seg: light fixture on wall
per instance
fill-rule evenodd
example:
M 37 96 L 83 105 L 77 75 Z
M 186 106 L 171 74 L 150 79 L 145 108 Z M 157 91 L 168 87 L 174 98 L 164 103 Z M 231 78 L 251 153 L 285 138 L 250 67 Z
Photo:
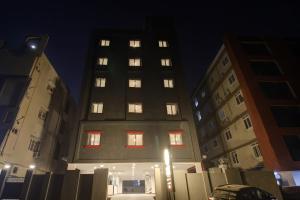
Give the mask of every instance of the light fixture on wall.
M 11 165 L 9 164 L 5 164 L 4 167 L 4 169 L 10 169 L 11 167 Z
M 34 169 L 37 167 L 33 164 L 32 164 L 28 166 L 30 167 L 29 168 L 33 170 Z

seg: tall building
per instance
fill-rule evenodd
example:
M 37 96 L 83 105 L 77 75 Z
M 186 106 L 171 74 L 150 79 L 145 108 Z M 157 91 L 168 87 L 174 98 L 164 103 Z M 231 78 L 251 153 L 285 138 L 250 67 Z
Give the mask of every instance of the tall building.
M 182 65 L 177 50 L 178 46 L 171 21 L 163 18 L 148 18 L 145 29 L 115 30 L 101 29 L 94 32 L 91 38 L 81 96 L 81 110 L 77 144 L 73 163 L 69 163 L 69 169 L 79 169 L 81 174 L 91 174 L 97 168 L 107 168 L 111 187 L 115 187 L 113 193 L 155 193 L 155 187 L 156 181 L 154 175 L 156 169 L 162 168 L 163 150 L 167 148 L 171 150 L 174 170 L 192 170 L 199 167 L 200 154 L 189 97 L 185 88 L 182 70 Z M 132 186 L 137 183 L 143 183 L 142 188 Z
M 43 52 L 46 46 L 48 39 L 47 35 L 40 37 L 27 37 L 23 44 L 19 48 L 13 49 L 8 48 L 3 42 L 0 48 L 0 142 L 1 146 L 0 151 L 0 162 L 1 168 L 10 168 L 10 176 L 17 177 L 24 177 L 26 172 L 30 168 L 34 168 L 37 173 L 54 172 L 61 172 L 66 168 L 69 154 L 70 139 L 74 126 L 70 123 L 76 119 L 76 105 L 67 88 L 58 75 L 45 54 Z
M 293 40 L 279 39 L 260 37 L 238 37 L 227 35 L 221 48 L 193 93 L 193 104 L 194 116 L 204 161 L 207 167 L 227 163 L 231 166 L 246 169 L 255 169 L 264 168 L 279 171 L 285 184 L 290 185 L 299 184 L 300 154 L 300 106 L 299 97 L 300 93 L 299 72 L 299 53 L 300 46 L 299 41 Z

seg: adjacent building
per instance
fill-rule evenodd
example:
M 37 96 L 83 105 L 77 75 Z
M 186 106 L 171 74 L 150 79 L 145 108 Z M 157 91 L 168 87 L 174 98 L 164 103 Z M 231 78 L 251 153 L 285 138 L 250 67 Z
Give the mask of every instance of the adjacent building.
M 3 41 L 0 47 L 0 140 L 1 147 L 0 150 L 0 162 L 1 168 L 10 168 L 10 175 L 14 177 L 24 177 L 27 170 L 35 168 L 36 173 L 55 172 L 63 172 L 67 165 L 70 145 L 74 127 L 74 123 L 76 119 L 76 105 L 66 86 L 59 77 L 44 52 L 48 40 L 48 36 L 34 37 L 29 36 L 19 48 L 13 49 L 8 48 Z
M 221 48 L 193 93 L 193 111 L 203 159 L 206 167 L 211 167 L 226 164 L 246 170 L 266 168 L 275 171 L 279 171 L 286 184 L 299 184 L 299 176 L 300 162 L 299 156 L 300 150 L 300 104 L 299 97 L 300 93 L 299 70 L 299 53 L 300 45 L 299 40 L 266 38 L 267 37 L 238 37 L 227 35 Z
M 171 150 L 174 170 L 182 170 L 186 172 L 190 169 L 200 168 L 200 154 L 198 141 L 195 129 L 190 101 L 183 79 L 182 66 L 178 53 L 178 47 L 172 24 L 167 18 L 149 18 L 144 29 L 130 29 L 126 30 L 104 29 L 96 30 L 91 37 L 86 66 L 81 97 L 81 109 L 77 144 L 73 162 L 69 164 L 69 169 L 79 169 L 81 174 L 93 174 L 95 169 L 99 168 L 108 169 L 109 188 L 114 187 L 114 191 L 109 189 L 109 194 L 124 193 L 155 193 L 157 178 L 154 174 L 156 169 L 163 168 L 162 162 L 164 149 Z M 137 187 L 138 182 L 142 187 Z

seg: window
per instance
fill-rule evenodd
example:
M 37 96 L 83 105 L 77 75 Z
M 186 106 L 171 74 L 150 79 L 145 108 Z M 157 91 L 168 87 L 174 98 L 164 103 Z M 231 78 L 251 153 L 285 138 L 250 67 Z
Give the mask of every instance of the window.
M 95 85 L 95 87 L 105 87 L 106 83 L 106 78 L 96 78 Z
M 167 88 L 174 88 L 174 83 L 173 79 L 164 79 L 164 87 Z
M 223 121 L 227 118 L 226 117 L 225 113 L 222 109 L 218 111 L 218 115 L 220 120 Z
M 241 43 L 241 45 L 245 51 L 248 55 L 257 56 L 266 56 L 270 55 L 270 53 L 267 47 L 264 43 L 260 42 L 261 43 L 257 42 L 254 42 L 250 43 Z
M 103 57 L 98 59 L 98 64 L 102 66 L 104 66 L 108 65 L 108 58 L 105 58 Z
M 28 150 L 33 152 L 33 157 L 38 157 L 40 154 L 40 141 L 39 141 L 35 139 L 31 138 L 28 146 Z
M 241 91 L 240 91 L 235 94 L 235 98 L 238 106 L 239 105 L 243 102 L 244 102 L 244 98 L 241 93 Z
M 202 91 L 201 93 L 201 97 L 204 98 L 206 95 L 205 91 Z
M 288 83 L 286 82 L 260 82 L 259 85 L 265 97 L 272 99 L 294 99 L 294 96 L 292 91 Z
M 45 121 L 47 116 L 48 111 L 44 108 L 42 107 L 41 107 L 38 114 L 38 118 L 41 120 Z
M 144 133 L 140 131 L 128 131 L 127 134 L 127 147 L 132 148 L 136 148 L 143 147 L 143 135 Z
M 133 58 L 129 59 L 129 66 L 141 66 L 141 59 L 139 58 Z
M 172 64 L 171 65 L 171 60 L 169 59 L 161 59 L 161 66 L 171 66 Z
M 166 105 L 167 111 L 167 115 L 177 115 L 178 113 L 178 109 L 177 104 L 173 103 L 169 103 L 167 104 Z
M 92 103 L 92 105 L 91 112 L 94 113 L 103 113 L 103 103 Z
M 167 41 L 161 40 L 159 42 L 159 47 L 168 47 L 168 45 Z
M 100 46 L 110 46 L 110 40 L 100 40 Z
M 234 151 L 235 152 L 231 152 L 231 159 L 234 164 L 238 164 L 239 162 L 238 156 L 236 152 Z
M 86 141 L 84 147 L 87 148 L 95 148 L 100 147 L 101 136 L 102 132 L 100 131 L 95 130 L 92 130 L 84 132 L 87 134 Z
M 226 55 L 222 61 L 223 66 L 226 66 L 228 64 L 229 60 L 227 56 Z
M 129 79 L 129 83 L 127 84 L 129 84 L 129 88 L 141 88 L 141 80 L 139 79 Z
M 261 157 L 261 154 L 260 149 L 258 144 L 252 144 L 252 149 L 255 157 L 257 158 Z
M 200 111 L 197 111 L 196 114 L 198 121 L 201 121 L 202 117 Z
M 228 140 L 232 139 L 232 135 L 230 129 L 226 129 L 225 132 L 225 136 L 227 141 Z
M 296 161 L 300 161 L 300 136 L 298 135 L 285 135 L 287 136 L 283 136 L 284 141 L 293 160 Z
M 255 75 L 260 76 L 277 76 L 282 75 L 282 73 L 279 66 L 278 66 L 276 62 L 272 61 L 260 60 L 262 61 L 250 61 L 250 67 L 254 73 Z
M 142 103 L 129 103 L 128 106 L 128 112 L 131 113 L 141 113 L 143 112 Z
M 55 88 L 56 80 L 49 80 L 47 86 L 47 91 L 50 93 L 48 94 L 53 94 L 53 92 Z
M 129 46 L 134 48 L 141 47 L 141 41 L 139 40 L 130 40 L 129 42 Z
M 232 84 L 234 83 L 236 79 L 235 78 L 234 74 L 232 72 L 228 79 L 229 83 Z
M 279 127 L 300 127 L 300 106 L 272 106 L 271 109 L 272 112 L 276 122 Z
M 198 107 L 199 103 L 198 99 L 195 97 L 194 99 L 194 103 L 195 107 Z
M 249 116 L 248 115 L 244 117 L 243 116 L 243 121 L 246 129 L 248 129 L 252 127 L 252 124 Z
M 170 132 L 169 133 L 169 137 L 170 145 L 173 146 L 181 146 L 183 145 L 182 136 L 182 131 L 172 131 Z
M 213 146 L 216 147 L 218 146 L 218 144 L 217 140 L 214 140 L 213 142 Z

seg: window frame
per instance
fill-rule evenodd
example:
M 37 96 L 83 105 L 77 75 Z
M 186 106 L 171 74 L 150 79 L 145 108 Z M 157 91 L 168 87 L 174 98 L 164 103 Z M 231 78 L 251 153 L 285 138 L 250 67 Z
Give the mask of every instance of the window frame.
M 100 39 L 99 45 L 102 47 L 109 47 L 110 45 L 110 40 L 106 39 Z
M 252 128 L 253 126 L 252 122 L 249 115 L 247 115 L 242 118 L 243 120 L 244 126 L 246 130 L 248 130 Z
M 98 130 L 86 130 L 85 129 L 84 134 L 88 135 L 87 136 L 85 140 L 85 145 L 84 143 L 83 148 L 93 149 L 100 148 L 101 146 L 101 137 L 103 133 L 102 131 Z M 99 144 L 89 144 L 89 135 L 99 135 Z
M 236 151 L 231 151 L 233 152 L 230 152 L 231 161 L 235 164 L 236 164 L 236 165 L 240 163 L 239 158 L 238 160 L 238 155 Z
M 92 102 L 91 105 L 91 113 L 94 114 L 102 114 L 104 110 L 104 103 L 102 102 Z M 97 112 L 94 112 L 94 107 L 93 107 L 96 103 L 97 105 L 97 111 L 99 110 L 99 107 L 98 106 L 102 104 L 102 108 L 101 112 Z
M 141 102 L 128 102 L 128 113 L 133 114 L 143 114 L 144 110 L 143 112 L 143 103 Z M 136 112 L 136 107 L 135 106 L 139 105 L 140 103 L 141 107 L 141 112 Z M 134 105 L 134 108 L 135 112 L 130 112 L 130 109 L 129 108 L 132 103 Z
M 181 130 L 171 130 L 173 131 L 168 131 L 169 139 L 169 145 L 172 147 L 184 147 L 185 145 L 183 141 L 183 131 Z M 171 139 L 171 135 L 175 135 L 175 144 L 172 144 Z M 176 142 L 178 134 L 180 136 L 181 142 L 182 143 L 178 143 L 177 140 Z
M 100 66 L 108 66 L 108 57 L 99 57 L 98 60 L 97 64 Z
M 142 65 L 142 59 L 140 58 L 129 58 L 128 61 L 128 66 L 132 68 L 133 67 L 141 67 Z M 136 64 L 137 59 L 139 61 L 139 65 Z M 133 65 L 132 63 L 133 61 Z
M 128 81 L 128 88 L 142 88 L 142 80 L 140 79 L 129 78 Z M 134 87 L 130 87 L 130 81 L 134 81 L 134 85 L 135 85 Z M 140 87 L 137 87 L 136 85 L 138 84 L 135 82 L 139 81 L 140 83 Z
M 177 103 L 166 103 L 166 112 L 167 116 L 177 116 L 179 113 L 179 107 Z M 176 110 L 176 112 L 177 113 L 173 114 L 173 108 L 171 107 L 172 112 L 170 115 L 168 112 L 168 106 L 175 106 Z
M 140 48 L 141 46 L 141 40 L 135 39 L 131 39 L 133 40 L 129 40 L 129 47 L 134 48 Z
M 262 157 L 261 150 L 258 143 L 256 143 L 254 144 L 251 145 L 252 152 L 253 150 L 253 156 L 254 154 L 255 158 L 261 158 Z
M 98 88 L 105 88 L 106 86 L 106 78 L 104 77 L 96 77 L 95 82 L 95 87 Z M 103 81 L 104 79 L 104 83 Z M 98 84 L 99 82 L 99 86 Z
M 161 58 L 161 62 L 160 63 L 162 67 L 171 67 L 172 65 L 172 60 L 169 58 Z M 168 66 L 167 64 L 168 62 Z
M 176 87 L 174 85 L 174 79 L 172 79 L 164 78 L 163 81 L 164 88 L 174 89 L 172 88 Z
M 134 130 L 128 130 L 127 133 L 127 143 L 126 147 L 129 148 L 144 148 L 144 131 Z M 134 136 L 138 135 L 142 135 L 142 143 L 141 145 L 137 145 L 135 140 L 135 145 L 129 145 L 129 135 L 136 135 Z
M 240 104 L 244 103 L 245 100 L 243 94 L 242 96 L 242 92 L 240 90 L 235 94 L 235 98 L 237 105 L 242 105 Z

